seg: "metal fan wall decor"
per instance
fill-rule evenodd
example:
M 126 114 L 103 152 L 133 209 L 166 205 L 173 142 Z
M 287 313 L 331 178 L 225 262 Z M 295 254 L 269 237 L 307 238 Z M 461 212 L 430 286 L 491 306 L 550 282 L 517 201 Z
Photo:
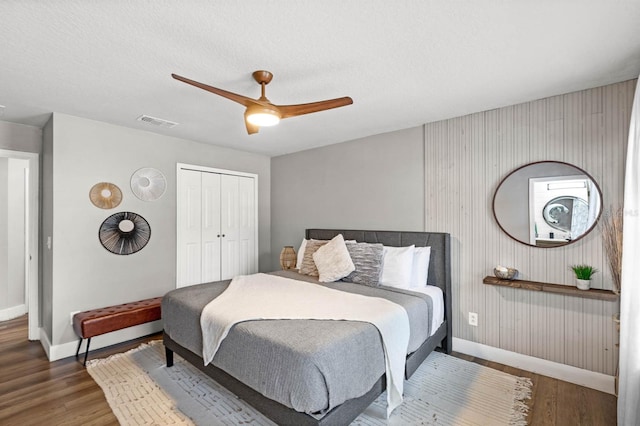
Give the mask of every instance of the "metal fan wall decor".
M 119 187 L 112 183 L 106 182 L 101 182 L 94 185 L 90 190 L 89 197 L 92 203 L 97 207 L 103 209 L 109 209 L 117 207 L 122 202 L 122 193 Z
M 135 253 L 143 249 L 150 240 L 151 230 L 148 222 L 141 215 L 131 212 L 118 212 L 108 217 L 101 225 L 99 231 L 99 239 L 104 248 L 112 253 L 120 255 L 127 255 Z
M 160 198 L 164 193 L 166 189 L 166 179 L 162 172 L 154 168 L 140 168 L 132 175 L 130 184 L 133 192 L 139 200 L 148 201 L 154 201 Z

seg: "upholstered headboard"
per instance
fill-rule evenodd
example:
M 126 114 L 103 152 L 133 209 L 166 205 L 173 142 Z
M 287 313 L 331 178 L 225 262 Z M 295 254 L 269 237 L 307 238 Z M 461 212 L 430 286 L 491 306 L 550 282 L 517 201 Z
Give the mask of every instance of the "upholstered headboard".
M 450 234 L 446 233 L 432 232 L 379 231 L 357 230 L 313 229 L 306 229 L 306 239 L 328 240 L 341 233 L 345 240 L 355 240 L 359 242 L 378 243 L 388 246 L 400 247 L 413 245 L 421 247 L 431 246 L 431 251 L 428 278 L 428 284 L 440 287 L 443 291 L 445 299 L 445 318 L 447 322 L 448 336 L 451 336 L 451 320 L 452 316 L 451 295 L 451 259 Z

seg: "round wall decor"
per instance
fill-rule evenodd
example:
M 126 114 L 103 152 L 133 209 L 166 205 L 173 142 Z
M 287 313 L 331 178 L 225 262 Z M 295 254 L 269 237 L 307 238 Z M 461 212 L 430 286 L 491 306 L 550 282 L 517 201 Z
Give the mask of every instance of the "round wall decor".
M 127 255 L 135 253 L 139 251 L 146 246 L 150 238 L 151 231 L 148 222 L 141 216 L 132 212 L 118 212 L 108 217 L 101 225 L 99 231 L 99 239 L 105 249 L 115 254 L 122 255 Z
M 136 197 L 144 201 L 153 201 L 159 199 L 164 193 L 166 189 L 166 178 L 159 170 L 152 168 L 141 168 L 134 173 L 131 178 L 131 188 Z
M 96 207 L 104 209 L 109 209 L 117 207 L 122 202 L 122 193 L 119 187 L 114 184 L 107 182 L 101 182 L 94 185 L 91 189 L 89 195 L 90 200 Z

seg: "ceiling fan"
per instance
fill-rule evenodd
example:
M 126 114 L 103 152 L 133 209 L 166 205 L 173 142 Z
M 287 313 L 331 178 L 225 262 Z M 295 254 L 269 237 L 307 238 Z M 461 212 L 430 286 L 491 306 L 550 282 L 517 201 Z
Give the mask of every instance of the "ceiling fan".
M 217 88 L 174 74 L 171 75 L 175 79 L 229 99 L 246 107 L 244 115 L 247 130 L 248 134 L 253 134 L 258 132 L 260 127 L 276 125 L 282 119 L 293 117 L 310 113 L 317 112 L 340 107 L 352 104 L 353 100 L 349 97 L 345 97 L 322 101 L 303 104 L 289 105 L 275 105 L 268 100 L 265 95 L 265 86 L 272 80 L 273 76 L 271 72 L 263 70 L 259 70 L 252 73 L 253 77 L 261 86 L 261 98 L 254 99 Z

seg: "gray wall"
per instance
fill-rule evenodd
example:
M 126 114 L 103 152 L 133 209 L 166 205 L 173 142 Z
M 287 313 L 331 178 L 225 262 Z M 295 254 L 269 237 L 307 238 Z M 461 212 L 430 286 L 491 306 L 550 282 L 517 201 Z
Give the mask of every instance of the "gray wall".
M 41 153 L 42 143 L 42 130 L 37 127 L 17 124 L 3 121 L 0 121 L 0 149 L 37 153 Z
M 603 206 L 621 203 L 626 142 L 635 82 L 625 82 L 429 124 L 419 127 L 272 159 L 272 263 L 276 266 L 282 245 L 298 245 L 305 227 L 443 231 L 452 234 L 454 337 L 610 375 L 614 375 L 617 358 L 617 339 L 611 315 L 618 311 L 618 303 L 484 285 L 481 280 L 498 264 L 517 267 L 525 279 L 571 285 L 575 285 L 568 265 L 586 261 L 601 270 L 592 286 L 602 288 L 612 288 L 598 231 L 569 246 L 549 249 L 531 247 L 515 242 L 500 230 L 492 215 L 491 200 L 500 180 L 515 168 L 533 161 L 556 160 L 574 164 L 593 176 L 603 191 Z M 479 313 L 478 327 L 467 325 L 468 312 Z
M 272 267 L 278 270 L 280 250 L 286 245 L 293 245 L 297 251 L 306 229 L 312 227 L 418 231 L 423 229 L 424 205 L 423 128 L 413 128 L 391 133 L 378 135 L 359 140 L 272 158 L 271 162 L 272 184 L 272 242 L 271 249 Z
M 46 238 L 52 235 L 51 266 L 42 269 L 52 277 L 44 277 L 44 285 L 48 287 L 50 279 L 52 301 L 45 299 L 45 316 L 50 309 L 52 317 L 51 344 L 56 345 L 74 341 L 76 337 L 69 323 L 69 314 L 74 311 L 90 309 L 162 295 L 176 286 L 176 162 L 186 163 L 258 174 L 260 271 L 270 270 L 270 161 L 268 157 L 194 142 L 65 115 L 54 113 L 52 138 L 45 137 L 43 179 L 53 176 L 52 188 L 44 190 L 53 194 L 52 200 L 43 199 L 44 222 L 53 221 L 43 226 L 42 243 L 46 248 Z M 151 238 L 147 246 L 137 253 L 127 256 L 114 255 L 103 248 L 98 239 L 98 228 L 109 215 L 121 211 L 131 211 L 141 214 L 151 225 Z M 131 191 L 129 181 L 132 174 L 141 167 L 154 167 L 163 172 L 167 179 L 167 191 L 159 200 L 152 202 L 140 201 Z M 89 201 L 89 191 L 94 184 L 103 181 L 115 183 L 123 191 L 123 202 L 113 210 L 98 209 Z M 48 169 L 50 148 L 52 169 Z

